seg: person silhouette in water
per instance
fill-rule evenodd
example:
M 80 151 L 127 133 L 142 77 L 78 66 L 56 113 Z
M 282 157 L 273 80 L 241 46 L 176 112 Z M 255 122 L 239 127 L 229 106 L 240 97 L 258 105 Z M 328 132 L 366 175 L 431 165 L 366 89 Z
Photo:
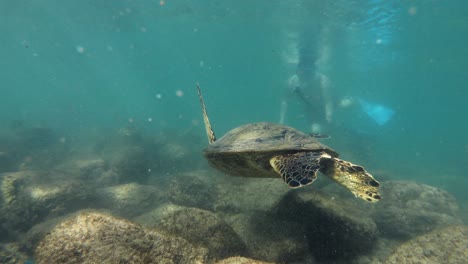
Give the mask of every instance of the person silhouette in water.
M 322 133 L 328 131 L 327 127 L 333 121 L 333 104 L 331 92 L 332 88 L 332 84 L 328 72 L 328 68 L 330 56 L 330 47 L 328 41 L 328 30 L 323 30 L 326 32 L 321 32 L 319 40 L 316 28 L 309 28 L 303 32 L 297 45 L 298 60 L 295 72 L 289 79 L 287 93 L 293 93 L 296 98 L 300 101 L 304 108 L 305 117 L 312 133 Z M 280 123 L 284 123 L 287 107 L 286 99 L 283 99 L 280 117 Z
M 295 66 L 294 73 L 289 77 L 286 92 L 287 96 L 283 97 L 280 113 L 280 123 L 285 124 L 289 98 L 293 98 L 301 104 L 304 109 L 303 115 L 309 128 L 309 132 L 327 134 L 334 130 L 350 129 L 349 126 L 356 126 L 358 131 L 363 127 L 362 122 L 367 124 L 370 131 L 375 131 L 389 121 L 394 114 L 394 110 L 382 104 L 369 101 L 359 96 L 345 96 L 333 94 L 334 86 L 332 76 L 336 73 L 333 68 L 334 62 L 339 61 L 335 57 L 337 51 L 347 45 L 358 48 L 361 53 L 363 49 L 354 41 L 358 40 L 369 43 L 382 47 L 391 42 L 395 21 L 399 12 L 399 5 L 382 1 L 370 1 L 361 6 L 349 5 L 344 1 L 337 5 L 319 1 L 302 1 L 301 6 L 313 20 L 304 22 L 299 31 L 287 31 L 288 36 L 293 35 L 291 42 L 294 46 L 293 59 L 288 58 Z M 346 62 L 347 66 L 371 64 L 375 54 L 365 49 L 357 61 L 344 61 L 340 59 L 340 63 Z M 355 121 L 360 118 L 361 123 Z

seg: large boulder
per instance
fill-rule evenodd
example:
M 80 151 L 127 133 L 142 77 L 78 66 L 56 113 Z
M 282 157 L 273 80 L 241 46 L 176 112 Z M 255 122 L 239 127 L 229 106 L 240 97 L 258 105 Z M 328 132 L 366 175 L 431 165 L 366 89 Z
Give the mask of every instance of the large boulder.
M 158 206 L 163 198 L 160 190 L 158 187 L 150 185 L 143 185 L 135 183 L 129 183 L 98 189 L 96 192 L 96 206 L 107 209 L 114 214 L 124 217 L 132 217 L 141 214 L 150 209 Z
M 46 220 L 39 223 L 35 225 L 31 228 L 24 234 L 20 234 L 17 240 L 20 244 L 22 248 L 27 250 L 29 252 L 33 252 L 41 240 L 54 228 L 61 223 L 67 220 L 75 217 L 80 214 L 89 213 L 109 213 L 106 211 L 99 211 L 92 209 L 84 209 L 61 216 L 48 218 Z
M 240 236 L 246 245 L 252 258 L 278 263 L 305 263 L 350 261 L 361 256 L 371 254 L 377 242 L 378 232 L 376 224 L 366 211 L 372 209 L 374 205 L 350 197 L 342 198 L 337 194 L 304 188 L 300 190 L 292 190 L 283 195 L 279 194 L 275 197 L 265 190 L 263 192 L 257 191 L 265 196 L 263 201 L 260 194 L 238 199 L 233 195 L 231 197 L 234 201 L 239 200 L 247 204 L 251 198 L 251 205 L 247 205 L 244 212 L 227 214 L 224 212 L 237 212 L 243 210 L 239 205 L 232 207 L 225 206 L 227 210 L 223 211 L 224 218 Z
M 212 212 L 197 208 L 192 208 L 170 205 L 166 205 L 149 215 L 139 217 L 140 221 L 146 221 L 146 225 L 157 229 L 168 234 L 181 237 L 185 239 L 193 244 L 208 248 L 210 259 L 217 260 L 232 256 L 247 254 L 245 246 L 241 239 L 227 223 Z M 160 217 L 154 217 L 155 213 Z M 152 220 L 155 222 L 147 222 Z
M 440 263 L 453 264 L 466 263 L 468 259 L 468 227 L 464 226 L 453 226 L 433 231 L 427 234 L 415 238 L 402 244 L 387 260 L 384 264 L 395 264 L 406 263 L 410 264 L 429 263 Z
M 67 178 L 67 175 L 53 171 L 19 171 L 21 172 L 7 173 L 2 175 L 0 188 L 2 200 L 1 215 L 10 230 L 24 231 L 28 229 L 33 225 L 48 217 L 60 216 L 80 208 L 88 206 L 92 195 L 92 190 L 85 184 L 81 181 Z
M 381 191 L 383 198 L 374 208 L 372 215 L 382 235 L 387 238 L 406 240 L 425 233 L 429 232 L 434 229 L 452 225 L 457 225 L 462 223 L 459 213 L 459 208 L 455 199 L 451 194 L 441 189 L 423 184 L 407 181 L 388 181 L 382 183 Z
M 273 210 L 273 215 L 279 219 L 285 220 L 291 223 L 299 224 L 303 227 L 297 230 L 303 231 L 302 235 L 306 238 L 309 249 L 312 255 L 319 261 L 329 262 L 350 259 L 360 255 L 366 254 L 372 251 L 378 235 L 377 227 L 373 219 L 369 217 L 361 206 L 356 206 L 353 201 L 335 196 L 321 191 L 304 189 L 300 190 L 292 191 L 285 195 Z M 366 203 L 367 210 L 373 208 L 372 204 Z
M 35 252 L 35 259 L 38 264 L 69 263 L 201 263 L 206 263 L 206 249 L 193 246 L 183 239 L 164 235 L 152 230 L 147 230 L 134 223 L 108 215 L 97 213 L 83 213 L 58 225 L 40 243 Z

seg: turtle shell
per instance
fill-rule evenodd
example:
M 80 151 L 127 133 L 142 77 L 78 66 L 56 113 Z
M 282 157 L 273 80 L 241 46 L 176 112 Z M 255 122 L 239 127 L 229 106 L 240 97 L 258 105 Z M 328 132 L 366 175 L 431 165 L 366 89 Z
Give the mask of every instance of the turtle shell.
M 295 153 L 305 151 L 323 151 L 334 157 L 338 157 L 338 153 L 317 141 L 313 136 L 304 133 L 293 128 L 273 123 L 262 122 L 247 124 L 236 128 L 230 131 L 221 138 L 208 146 L 204 151 L 204 155 L 212 166 L 225 172 L 232 175 L 247 177 L 279 177 L 277 173 L 273 171 L 269 161 L 273 156 L 288 153 Z

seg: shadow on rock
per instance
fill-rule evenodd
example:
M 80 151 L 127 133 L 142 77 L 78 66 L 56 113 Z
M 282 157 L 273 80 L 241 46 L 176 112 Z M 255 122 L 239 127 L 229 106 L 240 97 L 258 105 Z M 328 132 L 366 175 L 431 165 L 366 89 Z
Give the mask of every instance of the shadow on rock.
M 295 223 L 302 224 L 302 228 L 310 251 L 317 260 L 325 262 L 344 260 L 349 260 L 357 256 L 371 252 L 377 240 L 377 229 L 376 225 L 372 219 L 366 215 L 362 209 L 345 200 L 317 191 L 298 190 L 287 193 L 272 212 L 276 217 Z
M 253 258 L 278 263 L 290 263 L 294 261 L 300 263 L 309 257 L 307 241 L 304 235 L 304 227 L 302 223 L 277 218 L 276 216 L 262 211 L 253 212 L 239 214 L 227 217 L 227 220 L 242 239 L 248 248 L 250 256 Z

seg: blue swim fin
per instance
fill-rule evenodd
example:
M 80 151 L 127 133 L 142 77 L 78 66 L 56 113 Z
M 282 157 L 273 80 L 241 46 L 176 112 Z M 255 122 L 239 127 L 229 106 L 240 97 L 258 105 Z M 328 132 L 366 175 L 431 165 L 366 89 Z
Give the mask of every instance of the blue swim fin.
M 384 125 L 392 118 L 395 113 L 396 112 L 392 109 L 380 104 L 371 103 L 365 100 L 361 99 L 359 99 L 359 103 L 361 107 L 362 110 L 373 120 L 380 126 Z

